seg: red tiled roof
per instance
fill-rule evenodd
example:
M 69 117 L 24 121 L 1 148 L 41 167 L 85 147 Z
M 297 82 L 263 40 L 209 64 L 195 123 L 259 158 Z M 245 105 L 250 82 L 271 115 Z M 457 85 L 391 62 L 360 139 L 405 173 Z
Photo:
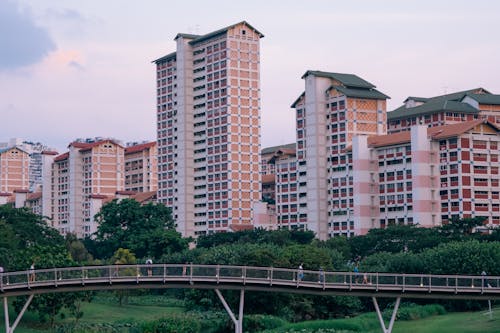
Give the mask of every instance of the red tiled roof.
M 500 130 L 495 124 L 485 119 L 476 120 L 441 126 L 436 127 L 432 127 L 428 129 L 428 136 L 434 139 L 440 139 L 457 136 L 466 132 L 481 124 L 489 124 L 497 130 Z
M 125 148 L 125 154 L 130 154 L 145 150 L 155 146 L 157 142 L 153 141 L 151 142 L 145 143 L 132 146 Z
M 410 142 L 411 138 L 410 130 L 398 133 L 385 135 L 369 136 L 367 142 L 368 140 L 368 146 L 373 147 L 380 147 Z
M 36 192 L 28 194 L 27 199 L 28 200 L 33 201 L 41 198 L 42 196 L 42 192 Z
M 238 231 L 253 230 L 254 228 L 254 226 L 250 224 L 231 224 L 229 227 L 231 230 L 236 232 Z
M 29 193 L 29 190 L 27 189 L 23 189 L 19 188 L 21 189 L 14 189 L 14 191 L 12 192 L 17 193 Z
M 475 120 L 440 126 L 432 127 L 428 128 L 427 131 L 428 137 L 437 140 L 460 135 L 468 131 L 481 124 L 488 124 L 500 132 L 500 128 L 496 124 L 484 119 Z M 372 147 L 378 147 L 387 146 L 410 142 L 411 138 L 410 130 L 398 133 L 386 135 L 372 136 L 368 137 L 368 145 Z
M 12 196 L 12 193 L 2 192 L 0 192 L 0 197 L 8 197 Z
M 264 184 L 275 183 L 275 175 L 273 174 L 266 174 L 268 175 L 263 175 L 262 178 L 262 183 Z
M 155 200 L 157 193 L 156 191 L 150 191 L 148 192 L 140 192 L 134 195 L 132 198 L 133 199 L 140 203 L 142 203 L 149 200 Z
M 56 157 L 55 156 L 54 162 L 62 161 L 63 160 L 68 159 L 69 155 L 69 152 L 65 152 L 67 153 L 64 153 Z
M 46 155 L 58 155 L 58 152 L 56 151 L 45 150 L 41 152 L 43 153 L 41 154 Z

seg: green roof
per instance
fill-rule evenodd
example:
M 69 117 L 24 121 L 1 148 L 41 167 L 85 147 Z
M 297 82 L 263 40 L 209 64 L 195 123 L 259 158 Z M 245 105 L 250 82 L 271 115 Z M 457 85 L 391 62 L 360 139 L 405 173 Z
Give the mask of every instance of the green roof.
M 375 89 L 365 89 L 347 88 L 340 86 L 332 86 L 327 90 L 334 89 L 335 89 L 343 94 L 348 97 L 357 98 L 378 99 L 382 100 L 389 99 L 390 97 L 386 95 Z
M 345 86 L 351 88 L 375 88 L 375 86 L 369 82 L 353 74 L 349 74 L 337 73 L 318 71 L 312 70 L 308 70 L 302 77 L 302 79 L 309 75 L 312 75 L 322 77 L 330 78 L 336 80 L 340 82 Z
M 282 149 L 296 149 L 296 145 L 295 143 L 292 143 L 288 144 L 282 145 L 270 147 L 262 149 L 261 154 L 267 154 L 276 152 Z
M 488 94 L 467 94 L 467 96 L 475 100 L 479 103 L 481 104 L 500 105 L 500 95 Z
M 166 61 L 172 58 L 175 58 L 176 56 L 176 52 L 171 52 L 173 53 L 170 53 L 164 56 L 153 61 L 152 62 L 152 63 L 156 63 Z
M 183 33 L 178 33 L 174 39 L 175 40 L 176 40 L 181 37 L 183 38 L 190 39 L 195 39 L 201 37 L 200 35 L 191 34 Z
M 295 100 L 291 106 L 291 108 L 295 108 L 297 103 L 305 96 L 305 92 L 302 92 L 300 96 Z
M 428 98 L 420 97 L 409 97 L 403 102 L 406 102 L 411 99 L 419 102 L 423 102 L 423 104 L 413 107 L 407 108 L 405 104 L 394 110 L 387 113 L 388 120 L 403 118 L 424 114 L 428 114 L 443 111 L 451 111 L 465 113 L 478 113 L 477 109 L 466 103 L 462 103 L 461 100 L 466 96 L 492 96 L 486 89 L 478 88 L 442 95 Z
M 429 98 L 419 97 L 418 97 L 411 96 L 407 97 L 405 101 L 402 103 L 406 103 L 409 100 L 413 100 L 417 102 L 426 102 L 430 99 Z
M 403 118 L 419 115 L 430 114 L 437 112 L 444 111 L 450 111 L 464 113 L 469 113 L 474 114 L 480 111 L 468 104 L 450 100 L 435 100 L 435 101 L 431 99 L 430 101 L 421 105 L 409 108 L 404 105 L 390 112 L 387 112 L 387 116 L 388 120 Z
M 212 32 L 204 35 L 199 36 L 195 38 L 191 41 L 188 43 L 192 45 L 198 43 L 216 36 L 219 35 L 225 34 L 228 30 L 240 24 L 243 24 L 247 26 L 261 36 L 259 37 L 261 38 L 265 36 L 247 22 L 246 21 L 242 21 L 237 23 L 218 30 Z

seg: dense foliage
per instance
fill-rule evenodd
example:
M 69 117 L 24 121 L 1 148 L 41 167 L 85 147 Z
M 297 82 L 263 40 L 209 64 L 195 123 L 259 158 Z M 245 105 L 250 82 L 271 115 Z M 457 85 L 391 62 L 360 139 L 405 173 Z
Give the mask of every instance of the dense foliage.
M 119 201 L 115 200 L 103 206 L 101 210 L 95 217 L 99 225 L 95 237 L 86 240 L 86 244 L 96 257 L 101 258 L 110 258 L 116 250 L 120 248 L 126 248 L 133 252 L 137 258 L 153 257 L 158 258 L 166 253 L 181 251 L 188 247 L 189 240 L 183 239 L 179 233 L 175 230 L 175 224 L 171 214 L 171 210 L 162 204 L 158 204 L 150 203 L 143 205 L 132 199 L 124 199 Z

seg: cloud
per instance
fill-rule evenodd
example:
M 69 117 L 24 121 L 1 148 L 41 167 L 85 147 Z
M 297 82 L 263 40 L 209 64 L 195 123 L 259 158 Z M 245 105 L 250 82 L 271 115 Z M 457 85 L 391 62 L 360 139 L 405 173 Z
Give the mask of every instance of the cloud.
M 68 67 L 69 66 L 80 71 L 85 71 L 85 67 L 78 62 L 73 60 L 68 63 Z
M 37 26 L 30 14 L 26 11 L 22 11 L 16 3 L 6 0 L 0 7 L 0 31 L 3 31 L 0 35 L 0 71 L 5 70 L 18 68 L 34 64 L 40 61 L 52 51 L 56 49 L 55 43 L 52 39 L 47 30 L 41 27 Z

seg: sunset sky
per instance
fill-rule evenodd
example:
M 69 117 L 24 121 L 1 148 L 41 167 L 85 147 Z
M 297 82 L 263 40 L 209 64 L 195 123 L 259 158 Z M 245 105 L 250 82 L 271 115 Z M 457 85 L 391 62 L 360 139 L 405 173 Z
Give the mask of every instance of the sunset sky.
M 289 107 L 303 90 L 304 83 L 300 76 L 307 70 L 317 70 L 356 74 L 376 85 L 379 90 L 390 96 L 389 110 L 398 107 L 407 96 L 433 96 L 460 90 L 481 87 L 500 95 L 500 2 L 484 0 L 472 1 L 381 0 L 351 1 L 321 0 L 303 1 L 249 1 L 83 0 L 0 0 L 0 143 L 15 137 L 44 143 L 62 152 L 73 139 L 99 136 L 116 138 L 123 141 L 155 140 L 155 70 L 151 61 L 175 50 L 174 36 L 180 32 L 202 34 L 245 20 L 266 36 L 261 41 L 262 147 L 295 142 L 293 111 Z

